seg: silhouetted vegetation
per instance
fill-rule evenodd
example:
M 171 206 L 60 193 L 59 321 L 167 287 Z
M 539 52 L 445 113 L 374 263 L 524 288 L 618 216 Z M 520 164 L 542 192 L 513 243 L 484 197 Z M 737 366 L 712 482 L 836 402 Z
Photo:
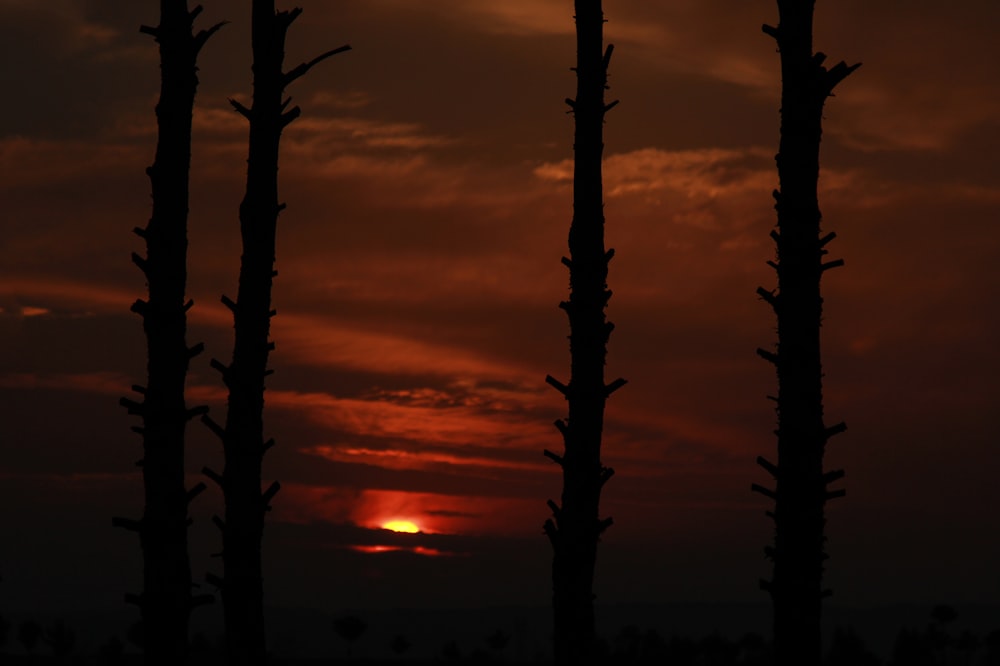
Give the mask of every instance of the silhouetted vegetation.
M 553 546 L 554 661 L 559 664 L 579 664 L 593 654 L 595 633 L 593 580 L 598 539 L 612 521 L 598 518 L 601 489 L 614 472 L 601 464 L 600 454 L 606 398 L 626 382 L 620 379 L 606 386 L 604 372 L 607 344 L 613 325 L 605 319 L 605 308 L 612 293 L 607 288 L 607 272 L 614 251 L 605 251 L 602 170 L 604 116 L 614 104 L 606 105 L 604 95 L 613 45 L 604 50 L 603 33 L 604 16 L 600 0 L 576 0 L 577 98 L 566 100 L 575 116 L 573 217 L 569 234 L 570 258 L 562 258 L 570 273 L 570 298 L 559 305 L 568 314 L 570 329 L 571 377 L 566 386 L 549 375 L 546 380 L 568 400 L 569 418 L 555 422 L 564 439 L 564 451 L 561 456 L 546 450 L 544 454 L 560 465 L 564 476 L 561 504 L 548 500 L 554 516 L 543 527 Z
M 37 621 L 29 619 L 21 622 L 18 629 L 17 640 L 29 654 L 32 654 L 37 647 L 42 634 L 42 627 Z
M 367 630 L 368 626 L 366 622 L 357 616 L 347 615 L 336 619 L 333 624 L 334 629 L 338 636 L 346 642 L 348 647 L 348 657 L 352 654 L 354 645 Z
M 186 314 L 193 302 L 185 302 L 187 267 L 187 228 L 193 104 L 198 83 L 196 62 L 199 51 L 221 23 L 194 35 L 193 24 L 202 7 L 188 12 L 186 0 L 160 0 L 160 24 L 156 27 L 142 26 L 142 32 L 152 35 L 160 46 L 161 94 L 156 109 L 158 137 L 154 164 L 146 170 L 152 185 L 153 212 L 147 227 L 133 230 L 146 241 L 146 258 L 133 252 L 132 259 L 145 275 L 149 292 L 148 300 L 136 300 L 131 309 L 142 317 L 148 352 L 147 385 L 133 387 L 143 398 L 141 403 L 123 397 L 122 404 L 133 414 L 142 417 L 143 425 L 133 429 L 143 437 L 142 466 L 144 486 L 144 512 L 140 521 L 115 518 L 114 524 L 139 533 L 143 556 L 143 592 L 125 597 L 139 605 L 145 633 L 146 664 L 167 666 L 186 663 L 189 617 L 192 606 L 213 600 L 210 596 L 192 596 L 192 582 L 187 539 L 189 502 L 206 487 L 201 482 L 188 492 L 184 483 L 185 429 L 188 420 L 207 411 L 205 407 L 186 409 L 184 391 L 189 360 L 203 350 L 203 345 L 186 346 Z
M 824 426 L 819 332 L 822 314 L 819 277 L 827 270 L 842 265 L 842 261 L 823 262 L 824 246 L 835 237 L 832 233 L 820 238 L 820 214 L 817 191 L 823 106 L 835 87 L 859 65 L 848 67 L 843 61 L 829 70 L 823 66 L 825 55 L 812 52 L 814 0 L 778 0 L 779 26 L 764 25 L 762 30 L 777 41 L 781 62 L 781 137 L 777 163 L 781 189 L 774 191 L 779 228 L 771 234 L 777 245 L 777 263 L 769 262 L 778 274 L 778 292 L 758 288 L 758 294 L 773 307 L 778 319 L 777 353 L 758 349 L 758 353 L 777 367 L 778 460 L 776 465 L 759 456 L 758 463 L 776 479 L 774 491 L 753 483 L 753 489 L 774 499 L 775 545 L 764 550 L 774 563 L 773 579 L 761 583 L 773 598 L 776 663 L 780 666 L 807 666 L 821 662 L 821 631 L 820 627 L 824 550 L 825 502 L 844 494 L 843 490 L 829 491 L 828 485 L 845 476 L 842 470 L 823 473 L 823 455 L 828 438 L 847 429 L 843 423 L 830 427 Z
M 5 648 L 9 640 L 11 625 L 10 621 L 2 615 L 0 615 L 0 649 Z
M 410 641 L 402 634 L 398 634 L 393 637 L 390 647 L 394 654 L 401 655 L 405 653 L 410 649 L 411 645 Z
M 283 66 L 287 30 L 303 10 L 275 11 L 275 0 L 252 0 L 253 101 L 250 109 L 233 99 L 230 104 L 249 121 L 249 144 L 246 192 L 239 209 L 243 253 L 241 259 L 237 300 L 221 297 L 234 315 L 235 340 L 231 365 L 211 360 L 229 390 L 227 416 L 224 428 L 206 415 L 202 420 L 222 439 L 226 464 L 222 476 L 206 468 L 205 473 L 222 487 L 225 500 L 225 519 L 214 518 L 222 530 L 224 576 L 210 578 L 220 587 L 223 599 L 229 663 L 250 666 L 266 663 L 261 562 L 261 545 L 265 514 L 281 484 L 274 482 L 262 493 L 262 466 L 264 453 L 274 443 L 263 439 L 264 387 L 269 354 L 274 345 L 269 339 L 270 320 L 275 314 L 271 306 L 277 218 L 284 205 L 279 203 L 277 177 L 281 132 L 301 114 L 298 106 L 287 109 L 290 100 L 283 99 L 285 88 L 327 57 L 351 48 L 347 45 L 325 53 L 285 73 Z
M 48 647 L 55 658 L 57 662 L 63 662 L 72 652 L 76 644 L 76 633 L 68 626 L 64 620 L 56 619 L 52 624 L 45 628 L 41 637 L 42 642 Z

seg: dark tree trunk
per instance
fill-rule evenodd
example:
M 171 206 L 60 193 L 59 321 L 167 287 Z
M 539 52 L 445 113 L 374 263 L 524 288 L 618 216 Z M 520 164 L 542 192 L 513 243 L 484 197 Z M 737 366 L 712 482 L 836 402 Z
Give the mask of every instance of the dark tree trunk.
M 283 68 L 286 32 L 302 9 L 276 12 L 274 0 L 252 0 L 253 101 L 250 110 L 234 100 L 230 100 L 235 109 L 249 120 L 249 146 L 246 192 L 239 211 L 243 250 L 236 302 L 224 296 L 222 300 L 234 313 L 235 340 L 232 361 L 228 367 L 213 359 L 212 365 L 219 370 L 229 391 L 227 418 L 224 429 L 207 416 L 202 419 L 223 440 L 225 465 L 222 477 L 208 469 L 205 473 L 222 485 L 225 501 L 225 521 L 216 520 L 223 532 L 223 579 L 211 578 L 220 586 L 223 599 L 229 664 L 243 666 L 266 664 L 261 551 L 264 515 L 280 485 L 275 481 L 262 493 L 262 465 L 264 453 L 274 443 L 263 439 L 264 386 L 269 354 L 274 345 L 269 340 L 272 280 L 276 275 L 274 268 L 277 218 L 284 205 L 279 203 L 277 189 L 279 146 L 282 130 L 301 114 L 298 106 L 286 111 L 288 100 L 283 100 L 284 88 L 322 60 L 349 47 L 332 50 L 286 73 Z
M 778 461 L 776 466 L 761 457 L 757 462 L 776 478 L 775 491 L 753 484 L 753 489 L 774 499 L 775 545 L 764 550 L 774 562 L 773 581 L 762 581 L 762 586 L 770 592 L 774 606 L 774 635 L 777 666 L 819 666 L 821 659 L 821 611 L 824 552 L 825 502 L 844 494 L 843 490 L 829 491 L 827 485 L 843 477 L 843 471 L 823 473 L 823 456 L 827 439 L 847 428 L 842 424 L 827 428 L 823 418 L 820 331 L 822 311 L 820 280 L 823 271 L 843 264 L 842 260 L 823 262 L 824 248 L 835 234 L 820 237 L 820 213 L 817 194 L 823 106 L 835 86 L 857 67 L 840 63 L 828 70 L 822 64 L 826 56 L 812 51 L 812 25 L 815 0 L 778 0 L 780 20 L 777 28 L 765 25 L 762 30 L 777 40 L 781 58 L 782 83 L 780 148 L 776 158 L 781 189 L 774 192 L 779 227 L 772 235 L 776 242 L 778 262 L 768 262 L 777 270 L 778 288 L 775 293 L 759 287 L 758 294 L 773 307 L 778 319 L 778 353 L 758 350 L 759 354 L 777 366 Z
M 605 251 L 602 179 L 603 125 L 607 109 L 604 99 L 608 67 L 613 47 L 603 48 L 603 14 L 600 0 L 576 0 L 577 58 L 577 99 L 567 101 L 575 115 L 574 213 L 569 235 L 570 258 L 562 260 L 570 270 L 570 300 L 559 305 L 568 313 L 570 328 L 571 378 L 566 386 L 550 376 L 546 378 L 568 401 L 569 419 L 555 422 L 563 436 L 565 451 L 561 456 L 545 450 L 545 454 L 563 467 L 563 489 L 561 506 L 549 500 L 554 515 L 544 526 L 553 547 L 554 656 L 557 664 L 584 664 L 593 654 L 595 632 L 593 602 L 593 583 L 597 545 L 601 533 L 612 523 L 610 518 L 599 520 L 600 490 L 614 472 L 601 464 L 600 451 L 606 398 L 624 383 L 624 379 L 605 386 L 604 371 L 607 343 L 613 325 L 605 319 L 605 308 L 611 294 L 606 285 L 608 265 L 614 251 Z
M 202 344 L 189 348 L 185 342 L 186 312 L 192 303 L 185 303 L 188 201 L 193 104 L 198 82 L 196 60 L 200 48 L 222 24 L 193 35 L 193 21 L 202 8 L 189 12 L 186 0 L 161 0 L 160 25 L 154 28 L 144 26 L 141 31 L 154 36 L 159 45 L 161 65 L 161 93 L 157 107 L 158 137 L 155 162 L 147 171 L 152 185 L 153 212 L 147 227 L 134 229 L 146 242 L 147 257 L 133 254 L 133 260 L 147 277 L 149 300 L 137 300 L 132 309 L 142 316 L 148 351 L 148 385 L 133 387 L 143 398 L 141 403 L 123 398 L 121 403 L 143 419 L 143 425 L 134 429 L 143 436 L 144 515 L 140 521 L 115 519 L 115 524 L 139 532 L 144 560 L 144 591 L 137 597 L 128 597 L 141 607 L 145 663 L 153 665 L 186 664 L 190 610 L 197 603 L 211 601 L 211 597 L 192 597 L 192 584 L 187 542 L 188 502 L 205 487 L 201 483 L 188 492 L 184 486 L 185 425 L 192 416 L 205 412 L 205 408 L 186 409 L 184 391 L 189 359 L 202 351 Z

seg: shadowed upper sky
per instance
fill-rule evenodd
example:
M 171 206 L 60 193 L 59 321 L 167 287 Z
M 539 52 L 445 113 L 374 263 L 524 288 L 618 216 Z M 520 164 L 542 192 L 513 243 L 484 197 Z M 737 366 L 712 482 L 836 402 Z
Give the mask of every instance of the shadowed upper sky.
M 574 91 L 572 2 L 565 0 L 308 1 L 289 38 L 288 67 L 349 41 L 354 50 L 323 63 L 290 89 L 304 113 L 283 135 L 279 192 L 288 205 L 279 222 L 272 366 L 264 425 L 278 443 L 265 460 L 265 476 L 283 482 L 265 532 L 269 602 L 327 607 L 480 605 L 548 602 L 550 550 L 540 529 L 561 477 L 540 451 L 562 447 L 552 422 L 566 407 L 543 377 L 568 378 L 565 252 L 571 211 L 572 121 L 562 100 Z M 850 426 L 828 446 L 828 467 L 846 469 L 847 498 L 829 505 L 827 581 L 841 603 L 997 600 L 995 494 L 1000 254 L 1000 50 L 995 39 L 1000 4 L 977 0 L 943 10 L 939 2 L 819 1 L 815 45 L 833 61 L 864 62 L 826 104 L 820 201 L 832 254 L 847 264 L 823 278 L 826 420 Z M 762 600 L 756 580 L 769 572 L 761 548 L 772 539 L 767 500 L 748 491 L 765 477 L 753 459 L 774 454 L 773 369 L 753 352 L 774 343 L 774 316 L 754 291 L 774 287 L 771 190 L 777 186 L 778 56 L 759 24 L 778 20 L 773 2 L 607 0 L 607 39 L 616 44 L 608 98 L 622 101 L 607 118 L 605 182 L 608 245 L 614 248 L 608 377 L 630 380 L 608 404 L 603 460 L 618 472 L 604 491 L 603 512 L 616 520 L 600 546 L 597 587 L 599 601 Z M 140 515 L 139 444 L 117 399 L 145 377 L 141 322 L 127 310 L 145 287 L 128 254 L 142 245 L 129 231 L 150 216 L 147 167 L 154 154 L 158 51 L 137 26 L 156 23 L 156 4 L 117 0 L 0 0 L 0 89 L 9 92 L 0 110 L 0 442 L 1 595 L 10 607 L 113 606 L 139 585 L 139 543 L 110 528 L 110 515 Z M 190 228 L 190 342 L 206 342 L 189 375 L 189 400 L 223 414 L 225 391 L 207 361 L 231 356 L 231 321 L 218 296 L 234 296 L 240 254 L 237 210 L 244 183 L 247 129 L 226 98 L 250 99 L 249 11 L 236 0 L 205 0 L 204 24 L 230 20 L 202 52 L 195 117 Z M 196 578 L 219 566 L 210 515 L 222 509 L 218 492 L 195 502 L 192 551 Z M 221 468 L 219 446 L 194 423 L 187 456 L 193 484 L 204 465 Z M 413 536 L 379 529 L 390 520 L 411 521 L 424 531 Z

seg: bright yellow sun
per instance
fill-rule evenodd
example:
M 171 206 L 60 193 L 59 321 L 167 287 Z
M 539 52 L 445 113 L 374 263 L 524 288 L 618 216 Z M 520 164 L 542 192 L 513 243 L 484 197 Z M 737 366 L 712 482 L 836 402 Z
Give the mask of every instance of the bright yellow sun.
M 411 533 L 417 533 L 421 530 L 416 524 L 410 521 L 402 520 L 392 520 L 382 524 L 382 528 L 396 532 Z

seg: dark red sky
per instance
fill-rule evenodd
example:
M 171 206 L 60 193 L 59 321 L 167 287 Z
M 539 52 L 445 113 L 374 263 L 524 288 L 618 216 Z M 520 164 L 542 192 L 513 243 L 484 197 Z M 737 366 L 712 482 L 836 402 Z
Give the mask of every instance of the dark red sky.
M 285 134 L 280 177 L 287 208 L 280 221 L 272 381 L 267 396 L 266 429 L 279 443 L 266 459 L 266 476 L 284 484 L 265 530 L 269 602 L 336 608 L 548 603 L 550 550 L 540 530 L 561 479 L 540 450 L 562 445 L 551 422 L 566 410 L 544 376 L 567 377 L 566 270 L 560 263 L 570 219 L 572 122 L 561 100 L 574 92 L 572 3 L 564 0 L 309 1 L 289 40 L 289 66 L 348 41 L 355 49 L 322 65 L 291 90 L 304 114 Z M 1000 51 L 995 40 L 1000 4 L 977 0 L 944 10 L 938 2 L 819 1 L 816 45 L 832 59 L 865 62 L 827 104 L 821 200 L 825 228 L 839 234 L 830 250 L 848 264 L 824 279 L 826 414 L 851 429 L 830 444 L 829 467 L 846 467 L 848 496 L 829 507 L 829 581 L 838 603 L 997 601 L 1000 593 L 996 476 L 1000 213 Z M 774 2 L 607 0 L 607 36 L 616 46 L 606 144 L 607 238 L 617 252 L 611 271 L 609 376 L 630 379 L 608 406 L 604 459 L 619 472 L 606 489 L 603 510 L 616 519 L 599 552 L 599 601 L 764 600 L 756 581 L 770 572 L 761 550 L 772 539 L 766 500 L 749 492 L 750 483 L 766 481 L 753 459 L 774 453 L 773 371 L 753 351 L 774 342 L 774 317 L 753 291 L 775 284 L 771 269 L 779 60 L 759 24 L 776 21 Z M 144 377 L 141 323 L 127 308 L 145 287 L 128 254 L 142 247 L 129 230 L 147 220 L 158 74 L 156 46 L 136 28 L 156 21 L 156 3 L 127 0 L 0 0 L 0 206 L 4 233 L 0 248 L 0 569 L 5 607 L 116 606 L 139 585 L 139 543 L 109 526 L 111 515 L 140 515 L 139 442 L 116 399 Z M 231 322 L 218 295 L 234 294 L 240 251 L 236 211 L 243 189 L 246 127 L 225 98 L 247 98 L 250 75 L 246 2 L 205 0 L 204 22 L 232 21 L 204 50 L 196 115 L 190 241 L 191 342 L 205 341 L 209 351 L 191 368 L 190 397 L 222 414 L 223 389 L 207 360 L 231 354 Z M 193 507 L 195 576 L 219 566 L 211 515 L 221 503 L 214 489 Z M 188 447 L 192 484 L 205 464 L 222 468 L 217 443 L 195 424 Z M 376 529 L 388 519 L 409 519 L 433 534 L 397 537 Z M 350 546 L 421 546 L 425 551 L 361 552 Z

